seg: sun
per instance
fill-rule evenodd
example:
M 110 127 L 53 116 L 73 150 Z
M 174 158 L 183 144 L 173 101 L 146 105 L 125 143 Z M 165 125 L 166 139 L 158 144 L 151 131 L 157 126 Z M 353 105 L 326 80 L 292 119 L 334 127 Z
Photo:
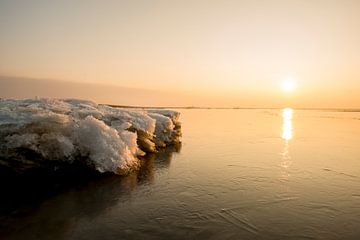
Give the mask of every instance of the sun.
M 297 87 L 297 83 L 296 83 L 295 79 L 291 78 L 288 78 L 284 80 L 281 83 L 281 89 L 285 92 L 289 92 L 287 93 L 295 91 Z

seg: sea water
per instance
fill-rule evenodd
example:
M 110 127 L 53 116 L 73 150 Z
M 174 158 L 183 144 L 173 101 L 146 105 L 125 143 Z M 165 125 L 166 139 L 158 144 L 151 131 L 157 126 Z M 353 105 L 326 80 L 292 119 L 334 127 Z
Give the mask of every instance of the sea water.
M 126 176 L 108 175 L 78 182 L 69 181 L 63 186 L 58 181 L 56 186 L 41 188 L 34 186 L 24 189 L 17 185 L 17 189 L 3 192 L 1 198 L 0 239 L 328 239 L 360 239 L 360 112 L 336 111 L 300 110 L 288 109 L 180 109 L 183 135 L 182 144 L 165 149 L 142 160 L 141 169 Z M 11 188 L 11 182 L 7 182 L 7 189 Z

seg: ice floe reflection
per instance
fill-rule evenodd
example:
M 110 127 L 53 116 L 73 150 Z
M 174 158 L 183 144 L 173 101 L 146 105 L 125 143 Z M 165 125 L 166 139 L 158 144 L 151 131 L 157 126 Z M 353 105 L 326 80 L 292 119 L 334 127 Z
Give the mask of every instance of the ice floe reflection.
M 140 169 L 125 176 L 111 175 L 84 176 L 85 180 L 77 176 L 53 179 L 52 181 L 41 181 L 41 179 L 31 179 L 31 181 L 13 182 L 13 185 L 7 187 L 1 186 L 2 192 L 2 197 L 0 201 L 0 219 L 7 219 L 0 222 L 0 236 L 4 236 L 7 239 L 22 239 L 25 235 L 27 239 L 37 239 L 36 232 L 44 232 L 47 234 L 46 239 L 57 238 L 65 238 L 71 232 L 73 227 L 79 222 L 84 222 L 89 221 L 99 215 L 105 214 L 118 204 L 122 204 L 131 200 L 133 192 L 142 192 L 148 190 L 148 186 L 153 184 L 158 176 L 170 166 L 174 154 L 179 153 L 181 149 L 181 144 L 179 143 L 160 150 L 158 153 L 149 154 L 140 160 L 141 164 Z M 47 221 L 46 226 L 57 226 L 46 230 L 40 222 Z M 26 226 L 27 231 L 18 231 Z M 8 183 L 13 180 L 7 180 Z

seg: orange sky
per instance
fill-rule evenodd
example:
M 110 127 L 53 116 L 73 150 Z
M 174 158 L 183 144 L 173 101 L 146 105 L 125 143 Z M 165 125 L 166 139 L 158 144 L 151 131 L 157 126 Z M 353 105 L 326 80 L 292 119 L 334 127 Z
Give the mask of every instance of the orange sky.
M 31 97 L 35 95 L 51 97 L 81 97 L 103 102 L 136 105 L 146 105 L 275 107 L 289 106 L 296 107 L 339 107 L 360 108 L 360 39 L 360 1 L 353 0 L 335 1 L 330 0 L 304 1 L 285 0 L 281 1 L 214 1 L 210 0 L 176 1 L 32 1 L 5 0 L 0 2 L 0 76 L 0 97 Z M 298 87 L 293 93 L 286 93 L 281 90 L 280 83 L 287 78 L 295 79 Z M 28 86 L 27 91 L 19 91 L 20 78 L 8 78 L 12 76 L 23 77 Z M 119 90 L 119 94 L 109 94 L 114 87 Z M 24 78 L 30 78 L 37 84 L 30 84 Z M 95 86 L 100 86 L 101 91 L 91 90 Z M 66 86 L 73 90 L 66 92 Z M 62 83 L 54 79 L 68 81 Z

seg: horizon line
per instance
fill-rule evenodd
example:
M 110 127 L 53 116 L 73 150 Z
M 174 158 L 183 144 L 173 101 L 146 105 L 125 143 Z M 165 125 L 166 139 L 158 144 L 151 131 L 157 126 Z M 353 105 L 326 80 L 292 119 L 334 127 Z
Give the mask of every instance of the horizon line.
M 300 108 L 294 107 L 288 107 L 290 106 L 284 107 L 210 107 L 188 106 L 167 106 L 169 107 L 161 106 L 131 106 L 127 105 L 105 104 L 101 103 L 98 105 L 106 105 L 112 107 L 121 108 L 125 108 L 146 109 L 210 109 L 208 110 L 214 109 L 214 110 L 218 109 L 231 110 L 262 110 L 260 109 L 269 110 L 280 110 L 286 108 L 291 108 L 295 110 L 310 110 L 327 111 L 348 112 L 360 112 L 360 108 L 314 108 L 298 107 Z

